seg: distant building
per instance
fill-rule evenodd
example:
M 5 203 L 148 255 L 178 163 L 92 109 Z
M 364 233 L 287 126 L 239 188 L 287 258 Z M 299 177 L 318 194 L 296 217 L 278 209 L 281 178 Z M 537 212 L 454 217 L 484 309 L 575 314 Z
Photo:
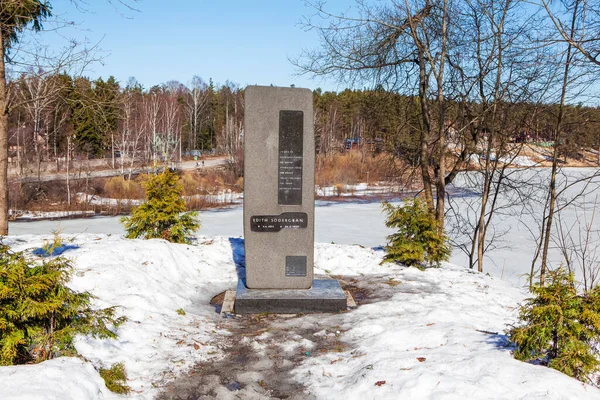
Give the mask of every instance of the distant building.
M 382 138 L 369 138 L 365 139 L 362 137 L 356 137 L 351 139 L 349 138 L 344 141 L 344 147 L 346 151 L 358 150 L 363 149 L 367 151 L 372 152 L 378 153 L 382 151 L 384 142 Z
M 363 142 L 363 138 L 361 137 L 357 137 L 350 139 L 351 138 L 347 138 L 345 141 L 345 149 L 348 150 L 357 150 L 361 147 L 362 147 Z

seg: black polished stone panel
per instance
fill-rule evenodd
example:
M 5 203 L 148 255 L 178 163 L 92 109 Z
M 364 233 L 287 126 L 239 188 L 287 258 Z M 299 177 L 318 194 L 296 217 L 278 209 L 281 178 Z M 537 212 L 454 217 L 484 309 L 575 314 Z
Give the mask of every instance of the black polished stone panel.
M 303 161 L 303 125 L 304 115 L 303 111 L 281 110 L 279 116 L 279 157 L 278 180 L 278 205 L 302 205 L 302 183 Z
M 279 232 L 281 229 L 292 228 L 290 229 L 307 228 L 308 224 L 308 217 L 307 213 L 297 212 L 289 212 L 276 215 L 256 215 L 250 217 L 250 223 L 251 231 L 256 232 Z
M 286 256 L 285 271 L 285 276 L 292 277 L 296 276 L 297 277 L 303 277 L 307 275 L 307 256 Z

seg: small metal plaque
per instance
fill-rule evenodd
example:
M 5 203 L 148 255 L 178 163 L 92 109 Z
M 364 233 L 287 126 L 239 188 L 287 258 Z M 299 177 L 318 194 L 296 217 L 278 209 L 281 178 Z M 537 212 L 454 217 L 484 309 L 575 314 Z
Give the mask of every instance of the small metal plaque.
M 250 221 L 251 231 L 256 232 L 278 232 L 282 229 L 290 229 L 307 228 L 308 224 L 308 216 L 306 213 L 296 212 L 290 212 L 286 213 L 283 213 L 279 215 L 265 215 L 251 216 Z
M 286 256 L 285 276 L 298 277 L 303 277 L 307 275 L 307 256 Z
M 278 205 L 302 205 L 302 184 L 303 162 L 303 111 L 281 110 L 279 116 L 279 157 L 278 180 Z

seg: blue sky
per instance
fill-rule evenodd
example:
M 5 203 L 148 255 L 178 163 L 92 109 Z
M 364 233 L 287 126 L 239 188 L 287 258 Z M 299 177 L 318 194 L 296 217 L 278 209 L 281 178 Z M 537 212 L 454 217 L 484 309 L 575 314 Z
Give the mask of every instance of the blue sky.
M 215 83 L 222 84 L 229 80 L 242 86 L 249 84 L 307 87 L 313 89 L 319 87 L 330 90 L 339 89 L 335 82 L 314 81 L 305 76 L 294 76 L 296 70 L 287 59 L 298 55 L 303 48 L 313 48 L 319 45 L 316 32 L 305 32 L 298 24 L 302 16 L 312 15 L 313 11 L 300 0 L 142 0 L 135 2 L 128 0 L 139 12 L 111 5 L 108 0 L 87 0 L 85 13 L 78 11 L 69 0 L 53 0 L 53 13 L 60 18 L 78 23 L 77 28 L 62 29 L 60 33 L 46 32 L 43 40 L 53 47 L 60 47 L 61 36 L 99 44 L 103 51 L 103 65 L 96 63 L 88 69 L 86 75 L 92 78 L 114 76 L 123 84 L 132 75 L 146 88 L 172 80 L 188 83 L 195 74 L 207 81 L 211 77 Z M 348 1 L 337 0 L 327 2 L 333 10 L 347 7 Z

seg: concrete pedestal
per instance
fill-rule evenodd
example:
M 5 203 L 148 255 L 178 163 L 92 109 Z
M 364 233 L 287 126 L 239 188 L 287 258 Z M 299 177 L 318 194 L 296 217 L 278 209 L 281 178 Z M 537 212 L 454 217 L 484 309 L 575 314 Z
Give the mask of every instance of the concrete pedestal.
M 248 289 L 245 284 L 244 280 L 240 279 L 238 282 L 235 304 L 235 313 L 240 314 L 245 314 L 269 312 L 273 313 L 286 314 L 323 312 L 335 312 L 346 310 L 347 306 L 347 300 L 343 290 L 337 280 L 321 279 L 314 280 L 311 289 Z

